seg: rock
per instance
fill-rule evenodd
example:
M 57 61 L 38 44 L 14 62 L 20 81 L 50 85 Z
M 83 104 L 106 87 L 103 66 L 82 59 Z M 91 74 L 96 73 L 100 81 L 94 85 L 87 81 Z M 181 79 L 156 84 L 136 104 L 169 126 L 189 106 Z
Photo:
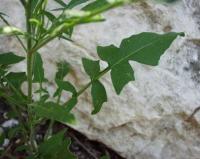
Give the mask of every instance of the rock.
M 166 32 L 170 31 L 185 32 L 186 38 L 178 38 L 162 57 L 158 67 L 151 67 L 134 62 L 131 62 L 135 72 L 136 81 L 128 84 L 119 97 L 115 93 L 108 74 L 101 80 L 106 87 L 108 95 L 108 101 L 104 106 L 101 112 L 94 116 L 90 114 L 92 107 L 90 94 L 89 90 L 80 97 L 77 107 L 73 110 L 79 123 L 71 126 L 83 133 L 91 139 L 100 141 L 113 149 L 123 156 L 128 159 L 198 159 L 200 155 L 200 113 L 196 114 L 195 118 L 189 121 L 186 120 L 193 110 L 200 105 L 200 27 L 200 0 L 178 0 L 172 3 L 157 2 L 152 0 L 148 0 L 118 8 L 108 12 L 105 15 L 107 21 L 100 23 L 84 25 L 77 27 L 73 36 L 76 43 L 72 44 L 65 41 L 53 41 L 41 50 L 42 55 L 45 60 L 46 77 L 52 82 L 54 78 L 56 61 L 65 59 L 71 63 L 73 71 L 69 77 L 79 88 L 83 85 L 88 82 L 88 78 L 84 72 L 81 62 L 81 57 L 97 58 L 96 49 L 97 45 L 119 44 L 122 39 L 136 33 L 149 31 L 158 32 Z M 19 2 L 10 0 L 1 0 L 0 10 L 5 11 L 11 16 L 16 15 L 11 19 L 12 23 L 20 27 L 24 26 Z M 11 49 L 19 51 L 19 47 L 14 39 L 6 38 L 0 41 L 0 49 L 6 51 Z M 22 63 L 12 68 L 14 70 L 25 70 L 25 64 Z M 48 88 L 52 93 L 55 88 L 54 84 L 49 84 Z M 68 96 L 63 96 L 63 101 Z M 100 63 L 104 67 L 104 63 Z

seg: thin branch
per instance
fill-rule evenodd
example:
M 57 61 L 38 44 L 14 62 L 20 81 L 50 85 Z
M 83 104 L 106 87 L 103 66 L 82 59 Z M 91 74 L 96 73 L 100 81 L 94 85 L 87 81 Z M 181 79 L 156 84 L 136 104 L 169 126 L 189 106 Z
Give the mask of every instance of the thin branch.
M 27 50 L 25 46 L 22 41 L 18 35 L 15 35 L 15 36 L 24 50 L 26 53 Z M 9 26 L 11 26 L 9 22 L 1 15 L 0 16 L 0 17 L 5 24 Z
M 77 99 L 84 91 L 85 93 L 85 89 L 86 90 L 92 85 L 94 81 L 98 80 L 100 78 L 108 72 L 110 71 L 110 67 L 108 65 L 108 67 L 104 69 L 104 70 L 100 72 L 98 76 L 89 82 L 77 92 L 76 96 L 75 96 Z M 75 97 L 74 96 L 72 96 L 68 101 L 63 104 L 63 106 L 66 106 L 69 100 L 71 100 L 73 98 Z
M 33 46 L 33 47 L 30 51 L 29 53 L 32 54 L 38 50 L 42 47 L 47 44 L 54 39 L 64 32 L 67 29 L 72 28 L 76 25 L 84 21 L 85 19 L 93 17 L 106 11 L 113 8 L 118 6 L 122 4 L 123 3 L 125 2 L 120 1 L 119 2 L 113 3 L 101 8 L 94 11 L 89 15 L 85 16 L 70 23 L 64 23 L 59 26 L 58 25 L 59 29 L 56 33 L 49 36 L 42 40 L 41 41 L 38 45 Z M 48 34 L 47 32 L 46 35 Z
M 196 113 L 200 111 L 200 106 L 196 108 L 193 112 L 188 118 L 187 121 L 189 121 L 194 117 Z
M 79 145 L 91 156 L 95 159 L 98 159 L 98 157 L 96 157 L 96 155 L 89 150 L 84 144 L 82 144 L 76 136 L 70 133 L 68 133 L 70 137 L 74 139 L 77 143 Z

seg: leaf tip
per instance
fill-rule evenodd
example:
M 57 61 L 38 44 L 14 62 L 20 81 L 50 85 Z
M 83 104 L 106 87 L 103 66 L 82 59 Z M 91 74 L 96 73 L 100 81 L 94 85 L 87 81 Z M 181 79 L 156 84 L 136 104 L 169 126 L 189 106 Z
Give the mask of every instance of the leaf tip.
M 177 35 L 184 37 L 185 35 L 185 33 L 183 32 L 181 32 Z

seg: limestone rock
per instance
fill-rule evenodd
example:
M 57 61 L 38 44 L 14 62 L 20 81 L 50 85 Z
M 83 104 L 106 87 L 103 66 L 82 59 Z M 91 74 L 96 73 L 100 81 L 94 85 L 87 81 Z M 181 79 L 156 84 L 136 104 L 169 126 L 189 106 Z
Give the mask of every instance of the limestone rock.
M 77 107 L 73 110 L 78 120 L 78 124 L 72 126 L 92 139 L 100 141 L 113 149 L 128 159 L 199 159 L 200 153 L 200 113 L 196 115 L 192 121 L 186 122 L 188 116 L 200 103 L 200 25 L 200 0 L 178 0 L 172 3 L 162 3 L 151 0 L 145 1 L 141 0 L 138 4 L 135 3 L 109 11 L 105 15 L 107 21 L 102 23 L 90 24 L 77 27 L 73 36 L 76 43 L 72 44 L 65 41 L 54 41 L 41 50 L 42 55 L 45 60 L 46 77 L 53 82 L 55 70 L 55 63 L 61 59 L 65 59 L 71 63 L 74 72 L 69 77 L 79 88 L 89 80 L 82 67 L 81 62 L 81 57 L 97 58 L 96 49 L 96 45 L 108 45 L 113 43 L 119 45 L 120 41 L 124 38 L 137 33 L 149 31 L 158 32 L 166 32 L 170 31 L 185 32 L 187 37 L 182 38 L 178 38 L 162 57 L 159 66 L 155 67 L 151 67 L 134 62 L 130 62 L 135 71 L 136 81 L 128 84 L 119 97 L 115 93 L 108 74 L 101 81 L 105 84 L 109 99 L 99 114 L 92 116 L 90 113 L 92 109 L 91 99 L 89 90 L 80 97 Z M 24 27 L 23 18 L 18 0 L 1 0 L 0 10 L 7 12 L 11 16 L 16 15 L 11 19 L 12 23 L 20 27 Z M 0 39 L 0 49 L 6 51 L 10 49 L 19 51 L 20 49 L 15 40 L 8 38 Z M 22 63 L 12 68 L 14 70 L 25 70 L 25 64 Z M 49 84 L 48 88 L 52 93 L 55 88 L 54 84 Z M 63 100 L 68 96 L 63 96 Z M 100 63 L 104 67 L 104 63 Z

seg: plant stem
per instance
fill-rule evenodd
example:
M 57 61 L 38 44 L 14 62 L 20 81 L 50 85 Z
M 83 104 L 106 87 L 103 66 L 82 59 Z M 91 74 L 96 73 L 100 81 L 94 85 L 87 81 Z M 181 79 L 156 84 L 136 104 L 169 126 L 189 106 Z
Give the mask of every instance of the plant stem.
M 57 37 L 61 34 L 67 29 L 72 28 L 76 25 L 79 24 L 85 20 L 85 19 L 93 17 L 104 12 L 108 10 L 116 7 L 121 5 L 123 2 L 124 1 L 120 1 L 112 4 L 109 4 L 104 7 L 97 9 L 90 14 L 91 15 L 86 16 L 74 21 L 71 23 L 65 23 L 60 26 L 59 27 L 59 31 L 55 32 L 57 33 L 47 32 L 45 36 L 49 33 L 51 35 L 49 35 L 45 38 L 42 40 L 41 40 L 39 44 L 34 46 L 33 47 L 30 51 L 30 54 L 32 54 L 48 43 Z M 51 32 L 51 29 L 50 30 Z
M 30 51 L 32 47 L 32 41 L 31 37 L 27 37 L 27 72 L 28 90 L 28 98 L 27 96 L 28 104 L 28 114 L 29 118 L 30 132 L 30 142 L 32 150 L 32 153 L 35 153 L 37 150 L 37 145 L 35 139 L 35 132 L 34 128 L 33 121 L 32 109 L 30 105 L 32 102 L 32 81 L 33 63 L 33 55 Z M 31 4 L 32 0 L 28 0 L 26 4 L 26 21 L 27 33 L 30 35 L 32 35 L 32 30 L 31 25 L 29 21 L 29 20 L 31 17 Z
M 16 38 L 19 42 L 21 46 L 24 50 L 24 51 L 28 51 L 27 50 L 23 42 L 18 35 L 15 35 Z M 0 15 L 1 18 L 6 25 L 11 26 L 9 22 L 2 16 Z
M 31 103 L 32 101 L 32 73 L 33 57 L 31 53 L 30 52 L 32 45 L 32 41 L 31 37 L 27 37 L 27 73 L 28 89 L 28 102 Z M 27 2 L 26 11 L 26 21 L 27 31 L 31 36 L 32 32 L 31 25 L 29 21 L 29 20 L 31 17 L 31 11 L 30 13 L 31 7 L 31 1 L 29 1 Z
M 110 68 L 108 65 L 108 67 L 104 69 L 104 70 L 100 72 L 98 76 L 85 85 L 85 86 L 78 91 L 76 95 L 77 98 L 86 90 L 91 86 L 93 82 L 97 80 L 107 73 L 109 70 L 110 72 Z M 62 105 L 66 106 L 68 102 L 70 99 Z
M 27 74 L 28 88 L 28 100 L 27 98 L 29 105 L 32 101 L 32 73 L 33 69 L 32 71 L 33 63 L 33 56 L 31 54 L 27 53 Z
M 104 70 L 100 72 L 98 76 L 96 78 L 92 80 L 81 89 L 77 92 L 77 97 L 81 95 L 85 90 L 91 86 L 93 82 L 97 80 L 107 73 L 110 69 L 109 65 L 108 67 L 104 69 Z
M 53 126 L 55 122 L 56 121 L 51 119 L 49 125 L 48 129 L 47 130 L 44 138 L 46 139 L 44 140 L 48 139 L 48 136 L 49 138 L 52 134 L 53 128 Z M 59 95 L 56 103 L 59 104 L 60 102 L 61 97 L 62 93 L 61 91 Z

